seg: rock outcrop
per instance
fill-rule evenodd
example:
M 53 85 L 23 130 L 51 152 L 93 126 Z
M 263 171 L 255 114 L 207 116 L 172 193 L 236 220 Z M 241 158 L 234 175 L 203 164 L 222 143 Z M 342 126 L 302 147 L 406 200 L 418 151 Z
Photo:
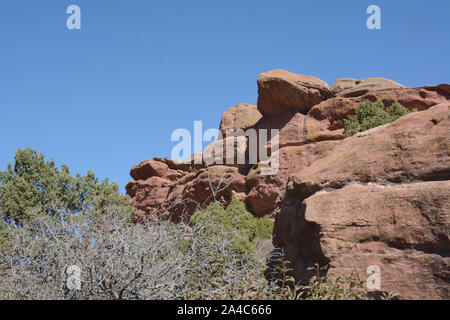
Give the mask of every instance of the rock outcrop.
M 274 70 L 269 72 L 260 74 L 258 78 L 258 109 L 263 116 L 269 116 L 280 115 L 289 110 L 294 110 L 305 113 L 313 106 L 328 98 L 332 95 L 327 83 L 319 79 L 312 76 L 300 75 L 294 74 L 284 70 Z
M 338 96 L 349 97 L 355 97 L 360 96 L 369 92 L 386 91 L 396 89 L 403 89 L 404 87 L 403 85 L 399 84 L 394 81 L 384 78 L 378 77 L 369 78 L 361 81 L 356 81 L 354 85 L 344 88 L 337 93 Z M 339 81 L 342 82 L 342 79 Z
M 325 156 L 290 177 L 287 183 L 281 211 L 276 217 L 274 236 L 274 245 L 283 248 L 288 260 L 292 262 L 297 280 L 307 281 L 309 275 L 306 270 L 314 261 L 330 265 L 330 274 L 341 274 L 352 268 L 364 272 L 369 265 L 377 265 L 385 282 L 381 290 L 400 293 L 403 298 L 448 298 L 450 287 L 450 241 L 449 237 L 450 223 L 450 129 L 449 104 L 441 104 L 424 111 L 407 115 L 390 124 L 375 128 L 346 139 Z
M 450 242 L 449 238 L 450 210 L 450 124 L 449 119 L 450 85 L 446 84 L 416 88 L 408 88 L 385 78 L 353 79 L 337 79 L 331 88 L 322 80 L 309 76 L 298 75 L 282 70 L 275 70 L 259 75 L 258 82 L 258 105 L 238 104 L 225 112 L 219 125 L 224 139 L 212 143 L 204 152 L 194 155 L 182 162 L 158 158 L 143 161 L 132 168 L 130 174 L 134 180 L 127 184 L 126 189 L 135 210 L 135 221 L 146 219 L 171 219 L 175 222 L 190 216 L 194 211 L 215 199 L 226 204 L 234 197 L 244 201 L 249 211 L 256 216 L 270 215 L 275 218 L 274 245 L 283 249 L 286 258 L 292 263 L 294 276 L 298 281 L 307 282 L 310 275 L 306 270 L 315 263 L 329 265 L 328 275 L 339 275 L 355 268 L 364 279 L 368 266 L 377 265 L 381 272 L 381 291 L 400 293 L 400 298 L 450 298 Z M 381 100 L 386 107 L 397 101 L 409 109 L 416 109 L 420 112 L 409 114 L 392 123 L 371 129 L 347 138 L 343 134 L 344 119 L 366 100 Z M 255 163 L 248 163 L 252 149 L 249 137 L 230 137 L 226 131 L 239 129 L 258 132 L 262 129 L 278 129 L 279 148 L 273 150 L 272 155 L 280 161 L 277 174 L 261 175 L 270 163 L 258 156 Z M 206 158 L 217 160 L 225 145 L 245 155 L 245 163 L 234 163 L 207 162 Z M 266 145 L 258 144 L 258 148 L 272 147 L 276 137 L 270 136 Z M 196 158 L 204 161 L 193 162 Z
M 243 103 L 230 108 L 223 114 L 220 125 L 220 131 L 222 135 L 226 135 L 227 130 L 235 130 L 242 129 L 244 130 L 254 126 L 262 117 L 261 113 L 257 110 L 257 106 Z
M 369 266 L 376 266 L 380 269 L 381 292 L 399 293 L 401 299 L 430 299 L 449 298 L 450 290 L 450 244 L 448 233 L 450 226 L 450 181 L 434 181 L 390 185 L 353 183 L 339 189 L 322 190 L 309 197 L 299 204 L 285 207 L 277 217 L 274 244 L 283 247 L 287 259 L 292 262 L 296 279 L 305 282 L 310 278 L 306 269 L 315 263 L 320 263 L 329 266 L 328 274 L 332 276 L 345 275 L 351 269 L 359 271 L 361 279 L 365 279 L 369 276 L 366 272 Z

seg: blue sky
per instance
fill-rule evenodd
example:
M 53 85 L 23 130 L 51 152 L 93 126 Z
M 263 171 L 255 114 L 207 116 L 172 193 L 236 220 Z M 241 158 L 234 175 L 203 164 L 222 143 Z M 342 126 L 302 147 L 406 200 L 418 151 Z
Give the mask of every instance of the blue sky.
M 382 75 L 408 86 L 417 86 L 450 82 L 450 0 L 340 1 L 193 0 L 189 1 L 99 0 L 0 0 L 0 168 L 4 169 L 12 159 L 17 148 L 32 147 L 60 164 L 65 163 L 75 172 L 84 173 L 91 168 L 100 178 L 108 177 L 120 185 L 122 191 L 129 178 L 129 169 L 137 162 L 157 156 L 169 156 L 175 143 L 170 140 L 172 130 L 179 128 L 193 129 L 193 120 L 202 120 L 204 128 L 217 128 L 222 114 L 228 107 L 243 102 L 255 104 L 257 97 L 256 79 L 260 72 L 281 68 L 295 73 L 314 75 L 332 84 L 335 79 L 344 77 L 363 78 Z M 67 30 L 66 25 L 66 8 L 73 3 L 81 7 L 82 30 Z M 372 4 L 380 5 L 382 30 L 368 30 L 366 26 L 366 8 Z

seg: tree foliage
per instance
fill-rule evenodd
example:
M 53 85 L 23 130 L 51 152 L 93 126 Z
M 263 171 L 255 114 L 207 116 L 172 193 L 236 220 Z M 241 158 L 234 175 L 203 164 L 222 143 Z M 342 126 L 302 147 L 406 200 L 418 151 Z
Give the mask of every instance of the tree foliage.
M 0 172 L 0 251 L 7 246 L 12 233 L 16 231 L 16 227 L 20 225 L 39 214 L 53 216 L 73 216 L 81 220 L 102 214 L 110 206 L 118 206 L 124 214 L 129 215 L 132 209 L 128 204 L 127 197 L 120 194 L 118 186 L 114 183 L 109 183 L 108 179 L 100 181 L 91 170 L 85 175 L 77 174 L 73 177 L 68 166 L 64 165 L 58 168 L 53 160 L 47 161 L 43 155 L 30 148 L 17 150 L 13 163 L 8 164 L 7 169 Z
M 254 216 L 246 210 L 244 203 L 234 198 L 225 209 L 219 202 L 212 202 L 206 210 L 199 210 L 192 216 L 191 221 L 194 226 L 207 218 L 213 219 L 215 223 L 213 225 L 215 229 L 212 234 L 213 235 L 221 230 L 225 230 L 232 233 L 233 237 L 232 241 L 234 250 L 239 253 L 247 252 L 251 251 L 254 252 L 258 241 L 262 239 L 271 239 L 273 227 L 273 222 L 266 217 L 258 218 Z
M 350 115 L 344 121 L 344 131 L 345 135 L 350 136 L 362 131 L 364 131 L 378 126 L 392 122 L 403 116 L 416 110 L 410 111 L 399 103 L 395 102 L 389 107 L 386 110 L 382 101 L 370 102 L 372 101 L 364 101 L 355 111 L 356 115 Z
M 30 212 L 52 215 L 61 214 L 79 214 L 90 208 L 94 214 L 100 214 L 107 205 L 117 205 L 126 208 L 127 204 L 126 197 L 120 194 L 118 187 L 115 183 L 109 183 L 108 179 L 100 181 L 91 170 L 85 175 L 76 174 L 72 176 L 68 166 L 63 165 L 59 169 L 55 164 L 54 160 L 46 161 L 43 155 L 30 148 L 16 150 L 13 164 L 8 164 L 6 171 L 0 171 L 0 212 L 4 221 L 20 223 L 30 218 Z

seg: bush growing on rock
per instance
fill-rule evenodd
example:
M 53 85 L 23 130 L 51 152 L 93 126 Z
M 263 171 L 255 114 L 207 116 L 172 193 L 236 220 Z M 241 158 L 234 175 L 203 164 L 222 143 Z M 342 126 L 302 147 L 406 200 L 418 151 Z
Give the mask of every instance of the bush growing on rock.
M 415 110 L 410 111 L 399 103 L 395 102 L 389 107 L 386 110 L 382 101 L 370 102 L 372 101 L 364 101 L 355 111 L 356 115 L 350 115 L 344 121 L 345 136 L 350 136 L 362 131 L 364 131 L 378 126 L 392 122 L 409 113 L 417 111 Z

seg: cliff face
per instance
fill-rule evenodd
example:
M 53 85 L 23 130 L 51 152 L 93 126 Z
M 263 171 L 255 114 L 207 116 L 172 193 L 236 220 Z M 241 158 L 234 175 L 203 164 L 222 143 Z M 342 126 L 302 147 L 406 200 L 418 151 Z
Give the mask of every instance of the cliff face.
M 211 186 L 228 186 L 217 193 L 217 199 L 226 204 L 234 197 L 246 202 L 249 211 L 258 216 L 272 214 L 275 218 L 274 245 L 283 249 L 286 256 L 293 264 L 296 280 L 308 280 L 307 267 L 317 262 L 330 265 L 329 275 L 338 275 L 354 268 L 365 278 L 367 267 L 377 265 L 381 272 L 381 291 L 398 292 L 403 298 L 449 298 L 450 282 L 450 242 L 449 238 L 450 212 L 450 149 L 449 132 L 450 85 L 426 86 L 419 88 L 407 88 L 391 80 L 380 78 L 370 78 L 365 80 L 339 79 L 331 88 L 322 80 L 309 76 L 296 75 L 282 70 L 274 70 L 260 75 L 258 79 L 258 106 L 240 104 L 225 111 L 219 129 L 226 137 L 226 129 L 279 129 L 279 169 L 276 175 L 261 175 L 261 170 L 268 166 L 264 160 L 254 165 L 210 165 L 189 163 L 192 158 L 182 163 L 164 159 L 145 160 L 131 169 L 133 180 L 125 187 L 134 207 L 136 221 L 146 217 L 158 219 L 171 217 L 175 222 L 183 213 L 190 214 L 199 206 L 211 201 Z M 346 138 L 343 133 L 344 120 L 365 100 L 381 100 L 386 107 L 396 101 L 408 108 L 421 111 L 402 117 L 396 121 Z

